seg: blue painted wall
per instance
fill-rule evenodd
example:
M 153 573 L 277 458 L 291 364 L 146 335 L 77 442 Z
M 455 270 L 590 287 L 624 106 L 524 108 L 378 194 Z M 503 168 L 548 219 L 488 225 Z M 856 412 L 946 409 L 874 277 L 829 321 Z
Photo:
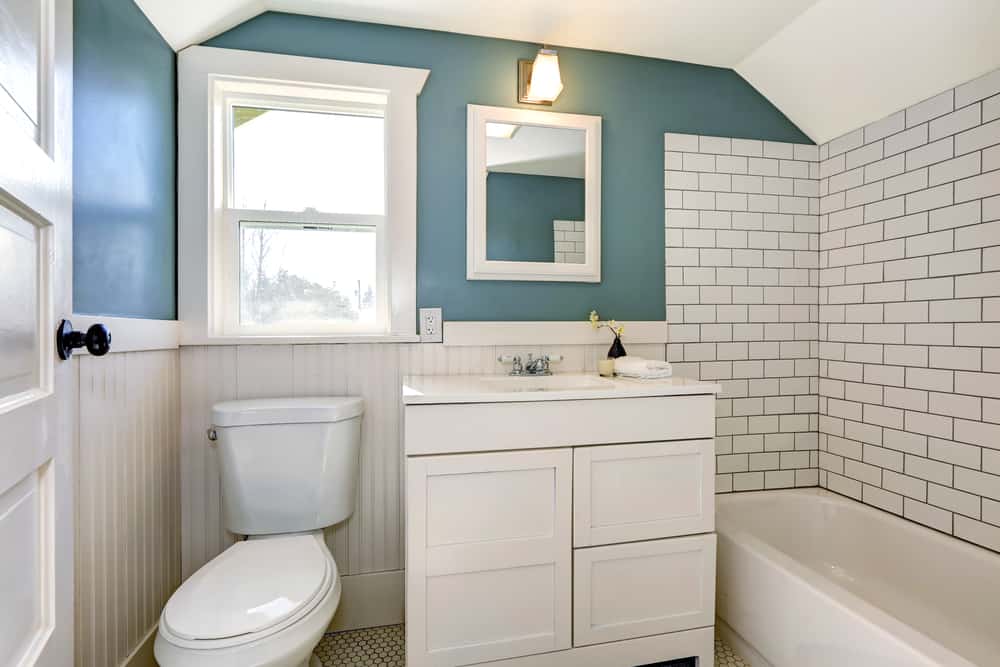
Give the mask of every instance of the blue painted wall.
M 487 177 L 487 258 L 492 260 L 554 262 L 553 220 L 583 220 L 585 213 L 585 184 L 584 179 L 498 172 L 490 172 Z
M 551 110 L 603 116 L 602 284 L 466 281 L 466 105 L 470 103 L 516 107 L 516 59 L 534 57 L 539 45 L 438 32 L 267 12 L 206 42 L 209 46 L 425 68 L 432 71 L 418 103 L 418 305 L 442 307 L 445 320 L 583 320 L 594 307 L 605 316 L 620 319 L 661 320 L 665 318 L 663 132 L 668 131 L 809 143 L 809 139 L 733 70 L 576 49 L 559 49 L 565 89 Z
M 80 313 L 163 319 L 176 319 L 176 56 L 132 0 L 79 0 L 74 3 L 74 276 L 73 291 L 74 311 Z

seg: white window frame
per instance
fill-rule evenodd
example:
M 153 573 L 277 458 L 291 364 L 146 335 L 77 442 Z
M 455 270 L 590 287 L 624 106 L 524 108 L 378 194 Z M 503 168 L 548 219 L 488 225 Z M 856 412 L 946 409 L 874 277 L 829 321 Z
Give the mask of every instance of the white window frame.
M 182 345 L 204 344 L 369 341 L 416 341 L 416 100 L 429 74 L 429 70 L 310 58 L 198 46 L 185 49 L 178 56 L 178 302 Z M 282 109 L 336 112 L 346 95 L 358 98 L 347 105 L 353 111 L 366 101 L 376 105 L 385 119 L 386 206 L 382 216 L 235 210 L 226 205 L 231 201 L 231 106 L 269 106 Z M 343 224 L 374 226 L 377 234 L 378 330 L 350 324 L 291 329 L 239 326 L 239 221 L 332 225 Z

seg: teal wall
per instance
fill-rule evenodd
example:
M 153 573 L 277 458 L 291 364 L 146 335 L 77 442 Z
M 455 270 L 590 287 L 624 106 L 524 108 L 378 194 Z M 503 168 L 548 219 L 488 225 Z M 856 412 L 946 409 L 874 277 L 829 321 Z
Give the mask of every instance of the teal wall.
M 131 0 L 77 0 L 74 4 L 74 235 L 73 308 L 79 313 L 162 319 L 176 319 L 176 55 Z
M 665 318 L 663 132 L 668 131 L 809 143 L 809 139 L 733 70 L 576 49 L 559 49 L 565 89 L 551 110 L 598 115 L 603 117 L 602 278 L 601 284 L 466 281 L 466 105 L 470 103 L 516 107 L 516 59 L 533 57 L 540 45 L 438 32 L 267 12 L 206 42 L 209 46 L 425 68 L 432 71 L 418 102 L 418 306 L 442 306 L 445 320 L 583 320 L 594 307 L 605 316 L 620 319 L 661 320 Z
M 585 188 L 584 179 L 498 172 L 489 172 L 487 178 L 487 260 L 554 262 L 553 220 L 584 220 Z

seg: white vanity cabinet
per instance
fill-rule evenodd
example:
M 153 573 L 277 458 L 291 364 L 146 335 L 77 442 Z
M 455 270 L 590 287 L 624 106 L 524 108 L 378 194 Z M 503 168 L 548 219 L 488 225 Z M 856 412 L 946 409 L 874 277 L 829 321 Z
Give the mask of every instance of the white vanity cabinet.
M 502 391 L 478 386 L 472 378 L 406 378 L 404 389 L 404 445 L 406 453 L 406 642 L 408 667 L 455 667 L 485 663 L 525 667 L 631 667 L 687 657 L 698 657 L 700 667 L 712 665 L 715 570 L 714 499 L 714 385 L 678 379 L 653 383 L 614 381 L 604 391 Z

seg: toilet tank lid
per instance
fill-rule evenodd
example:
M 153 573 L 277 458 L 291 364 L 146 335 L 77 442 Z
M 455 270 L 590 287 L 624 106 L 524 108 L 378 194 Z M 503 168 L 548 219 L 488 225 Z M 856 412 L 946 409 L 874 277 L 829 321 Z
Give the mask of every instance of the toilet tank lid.
M 226 401 L 215 404 L 212 409 L 213 425 L 217 427 L 299 423 L 326 423 L 342 421 L 358 417 L 364 412 L 364 398 L 353 396 L 339 396 L 337 397 L 310 397 L 261 399 Z

